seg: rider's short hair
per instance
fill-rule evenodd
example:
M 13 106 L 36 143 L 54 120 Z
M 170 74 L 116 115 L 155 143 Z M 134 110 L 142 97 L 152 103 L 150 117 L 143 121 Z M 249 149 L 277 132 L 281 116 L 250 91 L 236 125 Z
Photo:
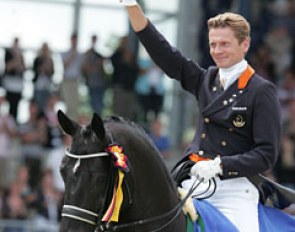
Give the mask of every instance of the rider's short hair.
M 210 18 L 207 22 L 208 27 L 209 31 L 214 28 L 223 28 L 228 27 L 232 29 L 235 35 L 239 42 L 240 43 L 250 36 L 250 30 L 251 30 L 249 22 L 242 16 L 241 15 L 229 12 L 219 14 L 214 17 Z

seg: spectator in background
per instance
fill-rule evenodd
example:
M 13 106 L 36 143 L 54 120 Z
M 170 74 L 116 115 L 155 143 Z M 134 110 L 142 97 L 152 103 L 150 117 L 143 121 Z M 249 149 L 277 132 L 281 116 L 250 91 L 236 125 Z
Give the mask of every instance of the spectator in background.
M 121 38 L 119 46 L 111 57 L 111 60 L 114 71 L 113 72 L 112 82 L 113 88 L 113 109 L 114 113 L 123 117 L 127 118 L 131 120 L 135 120 L 137 101 L 134 89 L 136 80 L 138 76 L 139 70 L 136 60 L 135 54 L 134 54 L 129 46 L 129 40 L 127 36 Z
M 47 129 L 46 120 L 43 114 L 41 114 L 38 106 L 36 102 L 31 101 L 29 105 L 29 118 L 27 122 L 20 124 L 19 129 L 19 133 L 21 141 L 21 149 L 22 157 L 24 160 L 24 164 L 28 167 L 29 171 L 29 182 L 32 189 L 36 188 L 37 184 L 40 180 L 41 174 L 42 162 L 44 158 L 44 153 L 43 146 L 47 139 Z
M 4 73 L 3 86 L 7 92 L 6 97 L 10 107 L 10 113 L 16 120 L 17 118 L 18 110 L 18 106 L 20 101 L 22 97 L 23 83 L 23 76 L 25 69 L 25 65 L 23 57 L 22 52 L 19 46 L 19 39 L 14 37 L 13 43 L 11 48 L 5 49 L 5 69 Z
M 169 158 L 171 151 L 171 146 L 169 137 L 163 133 L 163 126 L 161 121 L 159 120 L 161 119 L 156 119 L 151 123 L 150 136 L 151 138 L 160 152 L 164 158 Z
M 21 195 L 25 201 L 27 205 L 34 199 L 34 195 L 32 193 L 33 191 L 29 183 L 29 180 L 30 176 L 28 167 L 24 165 L 20 165 L 17 169 L 17 171 L 15 181 L 19 188 Z
M 275 84 L 277 84 L 278 80 L 277 73 L 276 75 L 275 68 L 275 63 L 273 62 L 271 53 L 270 49 L 266 44 L 262 43 L 263 44 L 258 45 L 254 52 L 250 55 L 250 59 L 249 59 L 251 64 L 256 71 L 258 73 L 266 79 L 274 83 Z
M 40 185 L 36 192 L 36 199 L 30 205 L 36 210 L 36 214 L 34 218 L 34 226 L 37 232 L 50 231 L 57 231 L 61 205 L 62 205 L 62 194 L 57 191 L 54 186 L 53 176 L 51 170 L 44 170 L 41 181 Z
M 52 149 L 62 146 L 63 142 L 62 141 L 62 133 L 58 123 L 56 112 L 56 107 L 60 100 L 59 96 L 55 94 L 52 94 L 49 98 L 44 112 L 46 121 L 47 129 L 47 139 L 44 145 L 44 147 L 47 151 L 48 152 Z
M 48 154 L 45 164 L 45 168 L 52 171 L 54 186 L 60 193 L 64 193 L 64 183 L 61 176 L 59 167 L 61 163 L 65 153 L 65 150 L 70 146 L 71 142 L 71 137 L 67 135 L 63 135 L 63 146 L 58 147 L 51 150 Z
M 43 110 L 51 93 L 53 82 L 52 83 L 52 78 L 54 71 L 54 66 L 53 61 L 49 47 L 47 43 L 45 43 L 47 42 L 43 43 L 41 48 L 37 56 L 34 60 L 33 64 L 34 78 L 33 80 L 34 84 L 34 94 L 33 98 L 34 98 L 39 108 Z
M 163 73 L 152 61 L 148 59 L 149 60 L 141 60 L 140 65 L 141 73 L 138 78 L 135 85 L 135 89 L 137 93 L 139 98 L 139 102 L 143 109 L 144 119 L 145 122 L 148 122 L 152 120 L 157 118 L 158 114 L 161 112 L 163 104 L 164 94 L 165 93 Z
M 22 196 L 19 186 L 16 182 L 12 182 L 9 187 L 8 192 L 5 194 L 3 202 L 3 218 L 6 219 L 23 220 L 27 219 L 28 215 L 28 209 L 26 205 L 26 203 Z M 21 226 L 13 225 L 6 225 L 4 231 L 7 232 L 23 232 L 25 231 Z
M 295 99 L 295 70 L 292 68 L 288 68 L 284 73 L 282 77 L 282 81 L 278 84 L 278 96 L 281 104 L 281 108 L 283 120 L 285 120 L 287 116 L 288 118 L 289 105 L 292 100 Z
M 86 52 L 84 56 L 84 60 L 82 68 L 83 72 L 83 74 L 86 80 L 86 84 L 88 88 L 90 96 L 90 100 L 91 106 L 93 110 L 94 111 L 99 114 L 101 114 L 103 109 L 103 100 L 105 88 L 104 72 L 104 68 L 103 66 L 104 62 L 104 58 L 101 54 L 96 51 L 97 36 L 93 35 L 91 38 L 91 47 Z
M 279 157 L 278 165 L 276 167 L 276 174 L 279 182 L 285 185 L 294 189 L 295 189 L 295 98 L 294 98 L 290 101 L 289 106 L 288 116 L 287 120 L 285 120 L 283 128 L 283 134 L 281 146 L 281 154 Z
M 272 6 L 275 18 L 274 16 L 271 20 L 275 23 L 279 23 L 285 26 L 291 37 L 294 37 L 295 35 L 295 1 L 293 0 L 283 0 L 285 1 L 280 0 L 276 0 Z
M 62 54 L 62 58 L 64 70 L 64 76 L 63 80 L 61 84 L 61 99 L 65 102 L 67 109 L 68 115 L 74 119 L 77 119 L 79 102 L 79 85 L 80 79 L 82 75 L 81 72 L 83 57 L 77 50 L 78 36 L 75 32 L 71 36 L 71 45 L 70 49 Z
M 287 29 L 286 26 L 280 23 L 275 23 L 265 37 L 265 41 L 266 45 L 270 48 L 271 57 L 274 63 L 275 63 L 276 73 L 277 76 L 280 77 L 283 75 L 284 70 L 290 66 L 291 62 L 291 57 L 292 39 L 289 34 Z
M 6 100 L 5 94 L 6 94 L 4 89 L 0 88 L 0 187 L 7 187 L 8 178 L 10 175 L 9 163 L 10 159 L 13 139 L 16 137 L 17 133 L 17 128 L 16 123 L 14 118 L 8 111 L 8 104 Z
M 3 208 L 4 204 L 3 206 L 4 200 L 4 188 L 0 187 L 0 219 L 3 218 Z

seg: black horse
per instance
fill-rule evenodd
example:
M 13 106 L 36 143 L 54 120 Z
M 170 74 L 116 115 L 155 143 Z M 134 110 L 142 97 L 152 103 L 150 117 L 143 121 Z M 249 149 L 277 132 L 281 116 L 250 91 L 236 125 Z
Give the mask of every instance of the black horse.
M 96 232 L 111 231 L 138 232 L 186 232 L 186 218 L 181 209 L 181 203 L 177 195 L 176 187 L 159 153 L 144 131 L 136 125 L 119 117 L 111 117 L 104 121 L 95 113 L 89 125 L 80 125 L 66 116 L 63 112 L 59 110 L 58 115 L 59 123 L 64 132 L 72 137 L 72 143 L 61 164 L 61 172 L 65 185 L 65 193 L 60 232 Z M 123 199 L 121 206 L 112 208 L 115 198 L 118 203 L 119 197 Z M 108 214 L 118 214 L 118 222 L 112 222 Z M 121 188 L 123 195 L 119 193 Z

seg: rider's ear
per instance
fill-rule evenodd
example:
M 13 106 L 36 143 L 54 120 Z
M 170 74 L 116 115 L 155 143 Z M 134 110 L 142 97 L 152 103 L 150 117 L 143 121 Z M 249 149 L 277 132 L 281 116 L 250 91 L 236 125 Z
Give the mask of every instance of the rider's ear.
M 100 140 L 104 140 L 105 136 L 105 130 L 103 122 L 100 116 L 96 113 L 95 114 L 94 112 L 93 117 L 91 121 L 91 126 L 93 130 L 97 136 Z
M 79 125 L 64 114 L 63 111 L 59 110 L 58 111 L 57 116 L 59 123 L 60 126 L 65 133 L 71 136 L 73 136 L 78 129 L 79 127 Z

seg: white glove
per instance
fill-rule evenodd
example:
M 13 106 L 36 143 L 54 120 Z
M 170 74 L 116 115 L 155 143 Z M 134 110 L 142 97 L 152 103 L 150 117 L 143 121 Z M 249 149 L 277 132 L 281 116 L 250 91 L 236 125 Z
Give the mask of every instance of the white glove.
M 126 6 L 132 6 L 137 5 L 137 1 L 135 0 L 120 0 L 120 3 Z
M 188 197 L 184 204 L 182 208 L 184 214 L 186 215 L 188 214 L 193 222 L 197 221 L 198 217 L 198 215 L 196 209 L 195 209 L 192 197 Z M 178 187 L 179 198 L 182 200 L 186 197 L 188 193 L 185 189 Z
M 220 157 L 216 157 L 214 160 L 202 161 L 197 162 L 191 169 L 191 174 L 195 175 L 197 179 L 201 180 L 202 178 L 204 182 L 207 182 L 212 178 L 218 175 L 222 175 L 221 161 Z

